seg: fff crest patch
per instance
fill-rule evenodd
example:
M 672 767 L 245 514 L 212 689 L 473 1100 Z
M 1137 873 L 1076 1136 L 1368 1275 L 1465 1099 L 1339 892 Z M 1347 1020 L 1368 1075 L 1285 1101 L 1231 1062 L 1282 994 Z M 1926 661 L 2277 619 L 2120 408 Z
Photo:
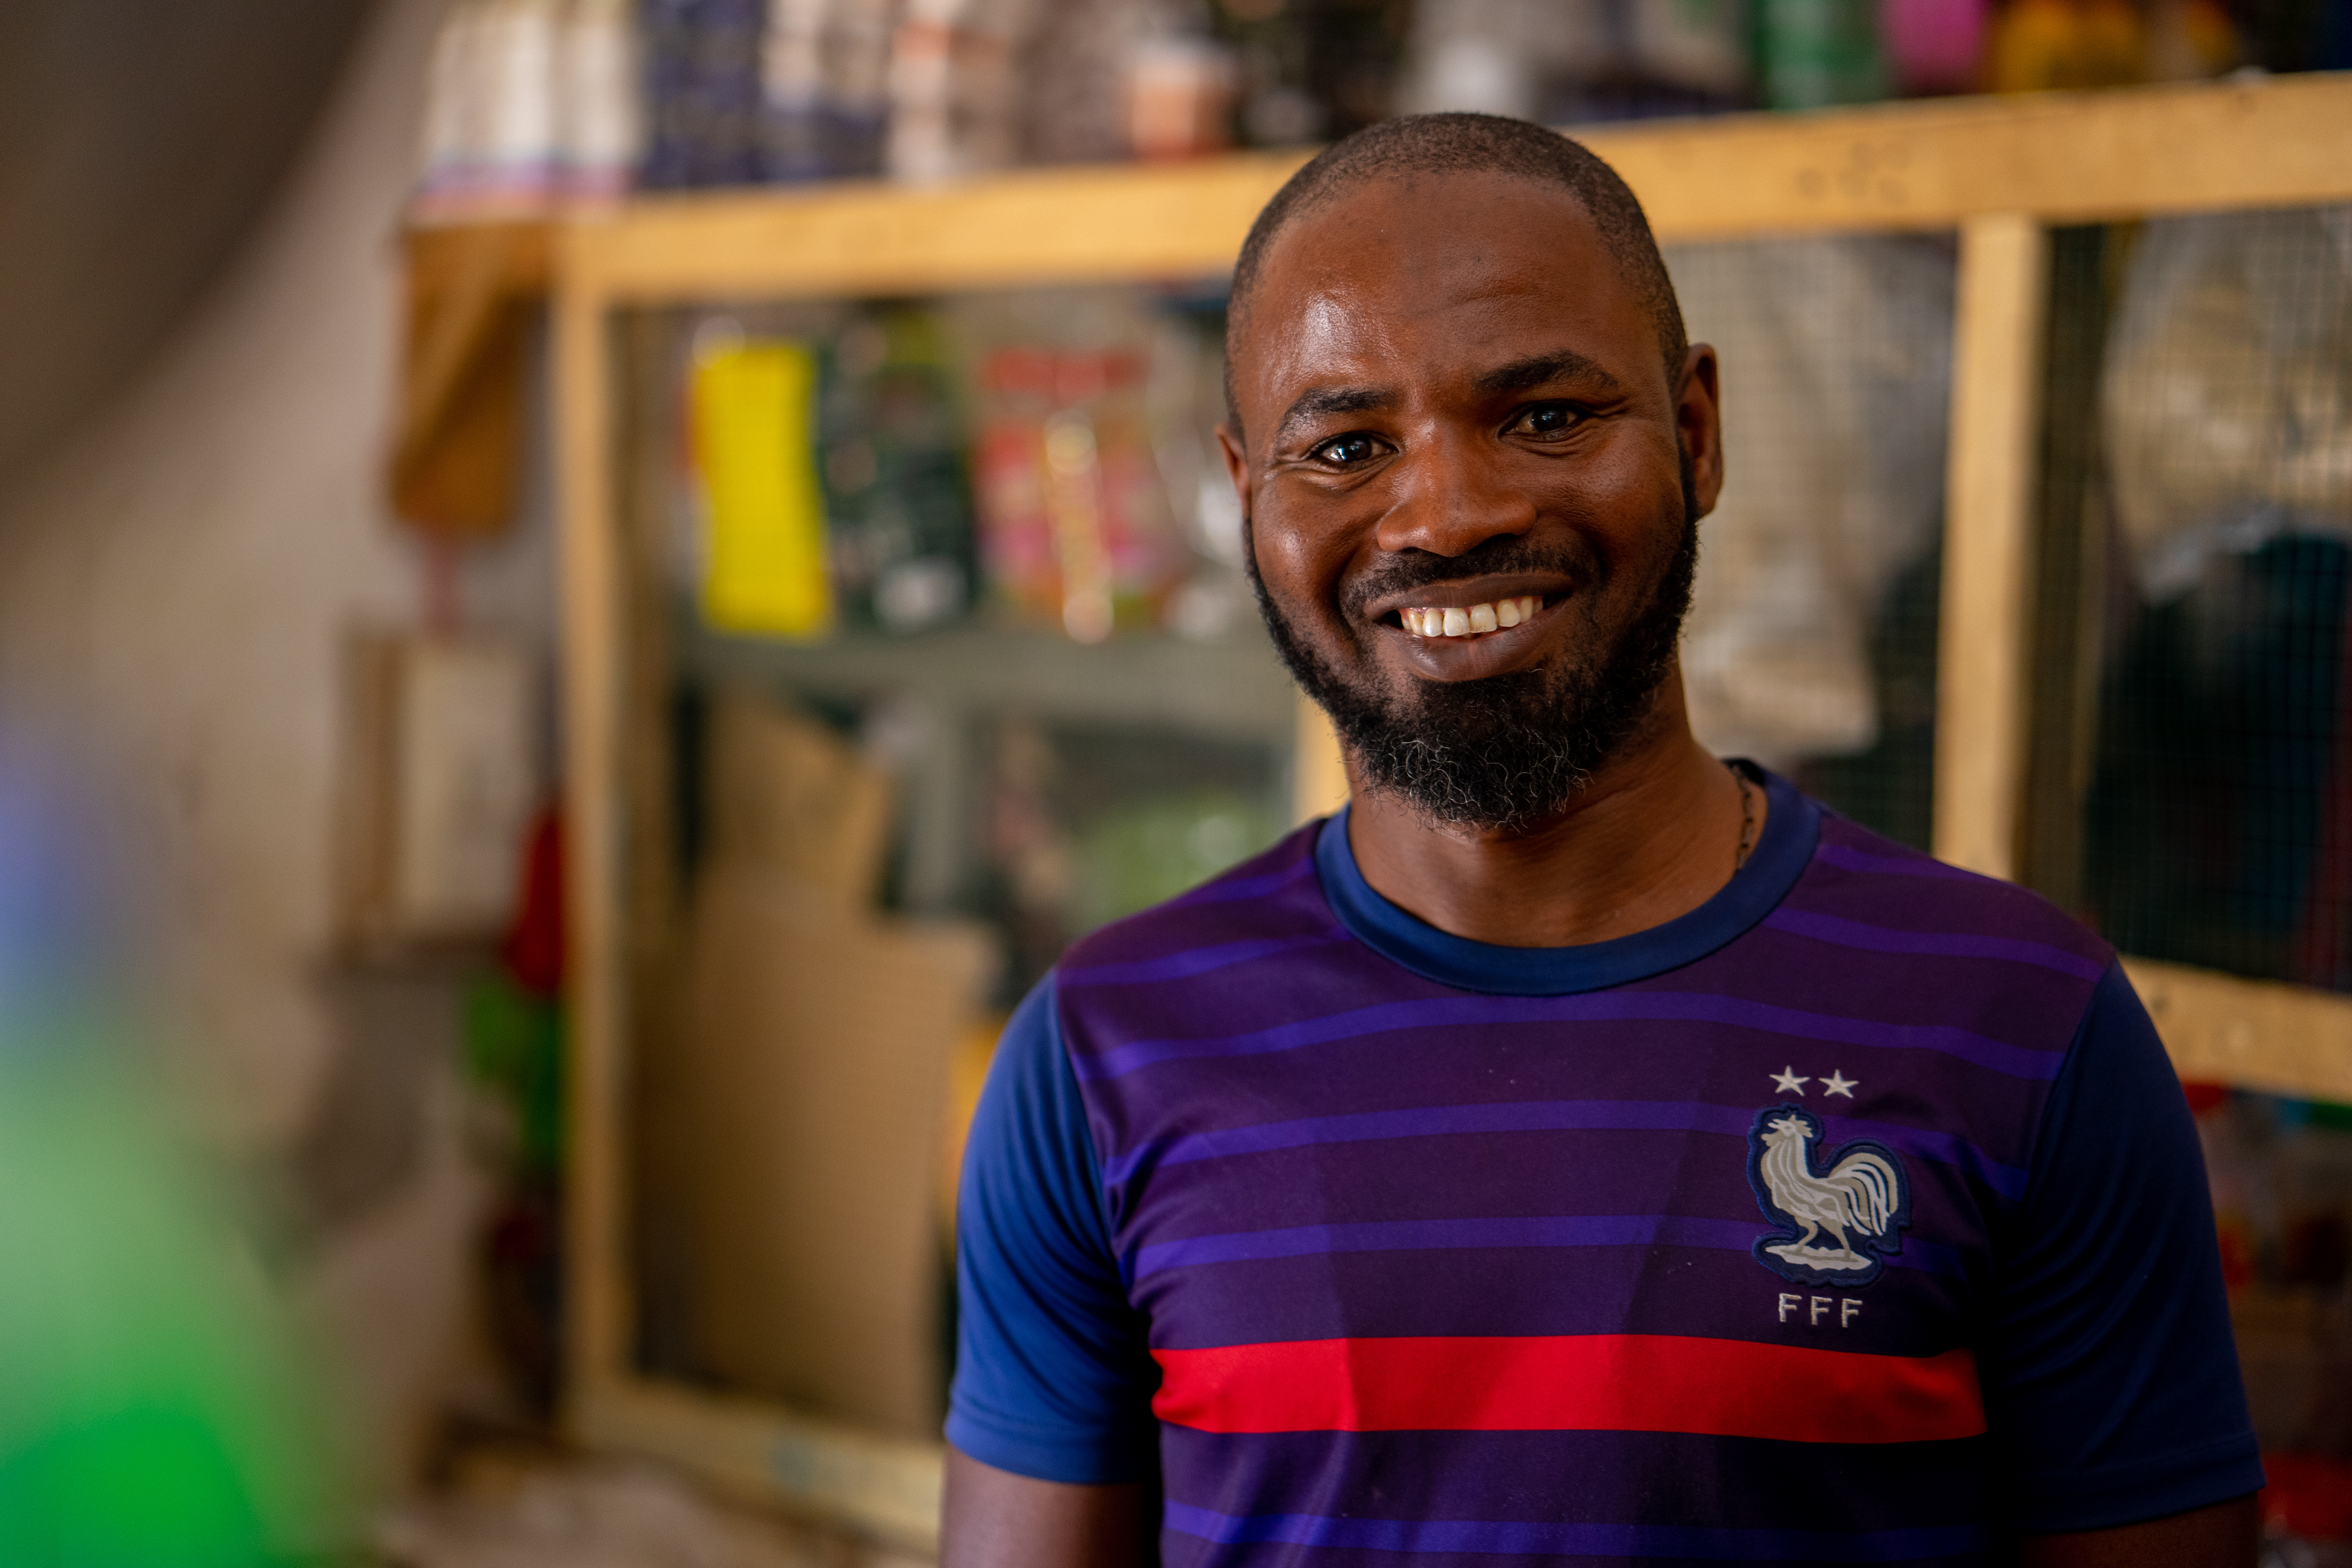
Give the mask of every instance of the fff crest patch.
M 1819 1118 L 1796 1104 L 1785 1103 L 1759 1111 L 1749 1135 L 1748 1177 L 1764 1215 L 1779 1227 L 1757 1238 L 1753 1251 L 1759 1262 L 1788 1280 L 1803 1285 L 1858 1287 L 1876 1279 L 1887 1258 L 1898 1254 L 1910 1217 L 1910 1190 L 1906 1170 L 1895 1152 L 1874 1142 L 1860 1140 L 1844 1144 L 1823 1161 L 1815 1155 L 1823 1131 Z

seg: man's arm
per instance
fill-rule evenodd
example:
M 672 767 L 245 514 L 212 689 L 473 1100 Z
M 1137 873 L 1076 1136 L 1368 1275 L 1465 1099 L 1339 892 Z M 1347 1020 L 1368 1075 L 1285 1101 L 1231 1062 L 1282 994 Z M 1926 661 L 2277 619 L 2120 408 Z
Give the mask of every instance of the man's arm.
M 2120 1528 L 2029 1537 L 2022 1543 L 2021 1568 L 2253 1568 L 2258 1557 L 2259 1516 L 2255 1496 L 2251 1495 L 2208 1507 Z
M 2245 1500 L 2264 1483 L 2241 1383 L 2198 1132 L 2161 1041 L 2117 965 L 2104 976 L 2049 1097 L 2022 1203 L 2007 1226 L 1978 1361 L 2000 1475 L 1993 1493 L 2034 1563 L 2158 1563 L 2242 1564 L 2253 1561 Z
M 1129 1304 L 1110 1239 L 1083 1101 L 1063 1045 L 1049 981 L 1025 1000 L 1006 1028 L 974 1120 L 961 1184 L 957 1221 L 959 1353 L 946 1434 L 950 1446 L 943 1530 L 944 1563 L 961 1568 L 1128 1568 L 1150 1563 L 1157 1522 L 1158 1428 L 1150 1406 L 1160 1375 L 1147 1346 L 1143 1316 Z
M 1079 1485 L 1034 1479 L 993 1468 L 950 1447 L 948 1451 L 942 1530 L 941 1568 L 1152 1568 L 1156 1562 L 1156 1489 L 1144 1483 Z

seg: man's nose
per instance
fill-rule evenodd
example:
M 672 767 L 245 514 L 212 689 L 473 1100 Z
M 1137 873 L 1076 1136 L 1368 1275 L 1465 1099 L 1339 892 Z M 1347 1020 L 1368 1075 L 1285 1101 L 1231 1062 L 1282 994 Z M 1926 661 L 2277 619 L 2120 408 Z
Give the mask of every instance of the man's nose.
M 1396 500 L 1376 530 L 1375 542 L 1383 552 L 1420 551 L 1449 558 L 1464 554 L 1493 538 L 1531 532 L 1538 518 L 1534 498 L 1507 480 L 1502 453 L 1491 437 L 1477 432 L 1441 431 L 1412 444 L 1393 468 Z

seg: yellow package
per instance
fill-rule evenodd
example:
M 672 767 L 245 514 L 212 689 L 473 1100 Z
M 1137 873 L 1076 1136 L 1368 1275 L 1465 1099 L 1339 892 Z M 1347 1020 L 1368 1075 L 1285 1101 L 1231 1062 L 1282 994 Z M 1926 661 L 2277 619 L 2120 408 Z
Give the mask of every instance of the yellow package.
M 703 584 L 703 613 L 718 630 L 798 638 L 823 637 L 832 621 L 823 501 L 814 459 L 815 360 L 804 345 L 781 341 L 750 341 L 700 355 L 693 369 L 690 397 L 694 448 L 708 518 L 708 564 Z

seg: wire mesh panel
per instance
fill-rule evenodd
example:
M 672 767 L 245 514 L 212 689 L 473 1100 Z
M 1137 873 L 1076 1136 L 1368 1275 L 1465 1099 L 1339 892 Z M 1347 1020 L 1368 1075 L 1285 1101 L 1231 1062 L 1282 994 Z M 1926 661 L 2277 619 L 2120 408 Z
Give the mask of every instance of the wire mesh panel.
M 1727 479 L 1716 511 L 1702 526 L 1701 566 L 1682 656 L 1695 728 L 1712 750 L 1766 761 L 1863 824 L 1925 848 L 1930 830 L 1939 556 L 1954 302 L 1954 248 L 1948 237 L 1840 236 L 1673 247 L 1667 256 L 1692 341 L 1713 343 L 1720 355 Z
M 2057 538 L 2079 517 L 2074 583 L 2044 578 L 2042 700 L 2071 679 L 2049 635 L 2053 614 L 2076 613 L 2099 634 L 2080 650 L 2095 680 L 2077 730 L 2080 843 L 2078 907 L 2113 942 L 2133 953 L 2339 989 L 2352 984 L 2352 208 L 2210 215 L 2150 222 L 2136 230 L 2061 232 L 2053 321 L 2049 453 L 2088 449 L 2079 513 L 2044 517 Z M 2068 892 L 2061 862 L 2045 891 Z

